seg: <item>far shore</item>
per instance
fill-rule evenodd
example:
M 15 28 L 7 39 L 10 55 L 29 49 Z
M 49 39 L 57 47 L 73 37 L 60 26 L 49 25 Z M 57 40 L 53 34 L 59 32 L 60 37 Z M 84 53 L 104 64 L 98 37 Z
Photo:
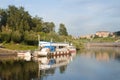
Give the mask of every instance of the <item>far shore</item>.
M 85 46 L 88 47 L 120 47 L 120 42 L 89 42 L 88 44 L 87 42 Z

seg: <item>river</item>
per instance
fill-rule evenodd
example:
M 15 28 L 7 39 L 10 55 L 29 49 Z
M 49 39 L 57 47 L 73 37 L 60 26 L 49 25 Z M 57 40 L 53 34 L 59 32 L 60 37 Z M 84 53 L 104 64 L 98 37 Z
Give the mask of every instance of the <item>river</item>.
M 22 58 L 8 59 L 9 60 L 2 58 L 0 60 L 0 80 L 120 80 L 120 48 L 114 48 L 112 47 L 108 48 L 102 47 L 98 47 L 100 48 L 87 48 L 86 50 L 82 51 L 78 51 L 76 55 L 69 55 L 50 57 L 41 57 L 39 58 L 35 57 L 30 59 Z

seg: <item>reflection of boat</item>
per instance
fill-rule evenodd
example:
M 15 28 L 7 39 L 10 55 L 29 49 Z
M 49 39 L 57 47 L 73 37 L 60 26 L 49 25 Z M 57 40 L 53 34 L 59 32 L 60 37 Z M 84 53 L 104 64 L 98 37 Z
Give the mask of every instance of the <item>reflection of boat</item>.
M 40 41 L 39 44 L 40 50 L 38 50 L 34 51 L 33 56 L 42 56 L 53 55 L 57 55 L 70 54 L 70 50 L 72 52 L 76 52 L 75 46 L 74 48 L 71 44 L 71 46 L 67 43 L 56 43 L 50 42 Z
M 44 57 L 37 58 L 39 57 L 34 58 L 35 62 L 36 61 L 36 59 L 39 64 L 39 70 L 44 70 L 58 67 L 66 65 L 70 62 L 71 59 L 72 61 L 71 57 L 72 59 L 72 56 L 63 56 L 59 57 L 52 58 Z
M 42 69 L 46 69 L 55 68 L 60 66 L 67 65 L 69 63 L 69 59 L 68 59 L 64 57 L 60 57 L 62 58 L 53 59 L 55 58 L 48 59 L 47 63 L 46 64 L 42 63 L 43 61 L 41 59 L 41 64 L 39 64 L 39 69 L 41 70 Z

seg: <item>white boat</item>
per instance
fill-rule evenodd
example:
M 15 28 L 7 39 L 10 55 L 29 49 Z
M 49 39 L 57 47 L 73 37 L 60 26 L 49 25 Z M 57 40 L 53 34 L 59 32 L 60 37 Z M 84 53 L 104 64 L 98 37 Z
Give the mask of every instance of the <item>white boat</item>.
M 21 59 L 23 59 L 27 61 L 30 61 L 31 59 L 31 52 L 29 51 L 18 51 L 17 53 L 17 57 Z
M 50 42 L 40 41 L 39 44 L 40 50 L 38 50 L 34 51 L 33 56 L 46 56 L 50 54 L 55 54 L 53 55 L 60 54 L 68 54 L 70 50 L 71 51 L 72 51 L 74 50 L 69 47 L 70 45 L 67 43 L 56 43 Z

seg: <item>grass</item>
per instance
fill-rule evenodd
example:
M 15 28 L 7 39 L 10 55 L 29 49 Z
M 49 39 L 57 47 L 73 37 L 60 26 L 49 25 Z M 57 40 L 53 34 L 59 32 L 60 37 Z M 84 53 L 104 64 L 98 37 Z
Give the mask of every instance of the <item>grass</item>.
M 97 38 L 93 39 L 92 43 L 93 42 L 115 42 L 115 39 L 113 38 L 106 37 L 108 38 Z
M 33 46 L 21 44 L 9 43 L 7 43 L 3 45 L 6 49 L 15 50 L 33 50 L 37 49 L 37 46 Z

